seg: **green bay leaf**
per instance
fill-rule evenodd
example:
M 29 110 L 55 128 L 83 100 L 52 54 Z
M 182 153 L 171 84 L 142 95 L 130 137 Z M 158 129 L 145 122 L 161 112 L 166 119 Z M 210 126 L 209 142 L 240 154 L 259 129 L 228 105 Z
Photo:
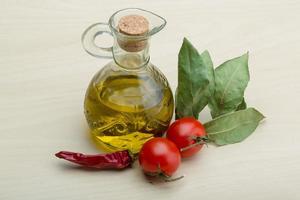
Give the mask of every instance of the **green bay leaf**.
M 200 100 L 198 101 L 198 105 L 200 109 L 201 112 L 203 109 L 208 103 L 211 96 L 214 96 L 215 84 L 214 70 L 213 63 L 210 56 L 209 52 L 206 50 L 202 53 L 201 54 L 201 58 L 203 59 L 204 65 L 203 67 L 206 69 L 207 77 L 209 81 L 209 83 L 205 90 L 205 95 L 201 96 Z
M 228 113 L 235 111 L 241 104 L 241 108 L 245 107 L 245 104 L 243 104 L 244 94 L 245 88 L 246 88 L 250 78 L 248 67 L 248 53 L 241 56 L 227 61 L 222 64 L 216 68 L 215 73 L 215 92 L 209 103 L 209 106 L 211 110 L 211 114 L 213 118 Z
M 207 105 L 208 94 L 207 91 L 209 87 L 211 78 L 210 71 L 206 68 L 213 69 L 212 62 L 208 53 L 209 52 L 203 52 L 202 57 L 198 52 L 194 46 L 184 37 L 183 43 L 180 50 L 178 58 L 178 84 L 175 96 L 176 111 L 176 118 L 180 118 L 189 116 L 193 117 L 197 119 L 200 111 Z
M 210 94 L 208 95 L 212 95 L 214 94 L 215 86 L 215 77 L 213 63 L 209 53 L 206 49 L 202 54 L 201 52 L 201 58 L 203 59 L 204 65 L 205 70 L 206 68 L 207 75 L 209 82 L 208 90 L 206 91 Z
M 204 124 L 209 139 L 213 142 L 218 145 L 222 145 L 231 144 L 243 141 L 245 139 L 255 130 L 259 123 L 264 117 L 260 112 L 253 108 L 249 108 L 247 109 L 238 111 L 220 116 Z

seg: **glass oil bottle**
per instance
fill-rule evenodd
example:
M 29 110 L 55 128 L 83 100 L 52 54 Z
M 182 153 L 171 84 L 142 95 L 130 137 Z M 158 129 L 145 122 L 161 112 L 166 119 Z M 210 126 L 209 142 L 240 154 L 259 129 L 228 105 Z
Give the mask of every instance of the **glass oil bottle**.
M 102 23 L 98 23 L 91 26 L 84 32 L 82 39 L 83 45 L 86 51 L 90 54 L 97 57 L 112 57 L 113 61 L 104 66 L 93 78 L 90 83 L 87 90 L 84 105 L 86 118 L 91 131 L 93 140 L 103 149 L 110 152 L 127 149 L 134 153 L 138 153 L 143 143 L 154 136 L 160 136 L 165 132 L 168 127 L 173 114 L 174 105 L 173 96 L 167 80 L 163 74 L 150 62 L 149 49 L 149 43 L 150 37 L 158 32 L 165 26 L 166 22 L 163 18 L 151 12 L 140 9 L 123 9 L 113 14 L 110 18 L 108 24 Z M 95 36 L 107 33 L 113 36 L 114 40 L 114 46 L 107 48 L 99 47 L 94 42 Z

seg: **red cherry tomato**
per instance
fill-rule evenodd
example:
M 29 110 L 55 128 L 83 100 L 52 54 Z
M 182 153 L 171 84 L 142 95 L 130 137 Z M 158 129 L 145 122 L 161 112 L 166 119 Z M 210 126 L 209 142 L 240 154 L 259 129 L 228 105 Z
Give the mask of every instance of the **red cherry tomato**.
M 189 117 L 185 117 L 175 121 L 175 122 L 171 124 L 167 131 L 167 139 L 168 139 L 174 142 L 179 149 L 182 157 L 189 157 L 195 154 L 202 148 L 203 144 L 207 139 L 206 138 L 206 134 L 204 126 L 197 120 L 193 118 Z M 196 144 L 194 143 L 199 143 L 201 144 Z
M 139 162 L 142 168 L 146 174 L 151 175 L 164 175 L 168 177 L 172 175 L 177 169 L 179 166 L 181 162 L 181 158 L 179 150 L 173 142 L 164 138 L 153 138 L 145 143 L 142 148 L 139 154 Z

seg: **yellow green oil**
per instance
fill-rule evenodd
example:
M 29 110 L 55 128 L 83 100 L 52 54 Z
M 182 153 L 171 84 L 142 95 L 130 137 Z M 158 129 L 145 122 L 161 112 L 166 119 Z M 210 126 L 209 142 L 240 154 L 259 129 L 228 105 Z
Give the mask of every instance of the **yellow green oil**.
M 159 77 L 151 76 L 144 74 L 125 74 L 109 76 L 100 81 L 94 78 L 90 84 L 87 91 L 84 105 L 86 118 L 90 127 L 93 139 L 99 145 L 106 151 L 113 151 L 132 148 L 135 149 L 148 139 L 150 135 L 157 136 L 161 136 L 167 129 L 172 117 L 174 104 L 172 93 L 168 85 L 164 84 Z

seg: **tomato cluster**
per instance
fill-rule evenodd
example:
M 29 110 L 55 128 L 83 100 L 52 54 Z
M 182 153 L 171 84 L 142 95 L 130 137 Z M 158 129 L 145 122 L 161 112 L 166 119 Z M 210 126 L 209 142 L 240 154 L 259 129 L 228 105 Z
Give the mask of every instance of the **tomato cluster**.
M 146 142 L 143 146 L 140 152 L 139 157 L 139 162 L 145 173 L 149 175 L 163 175 L 169 177 L 176 171 L 179 166 L 181 162 L 181 157 L 184 158 L 189 157 L 197 153 L 201 149 L 203 145 L 207 140 L 207 138 L 204 126 L 197 120 L 190 117 L 186 117 L 175 121 L 171 125 L 167 131 L 166 138 L 154 138 Z

